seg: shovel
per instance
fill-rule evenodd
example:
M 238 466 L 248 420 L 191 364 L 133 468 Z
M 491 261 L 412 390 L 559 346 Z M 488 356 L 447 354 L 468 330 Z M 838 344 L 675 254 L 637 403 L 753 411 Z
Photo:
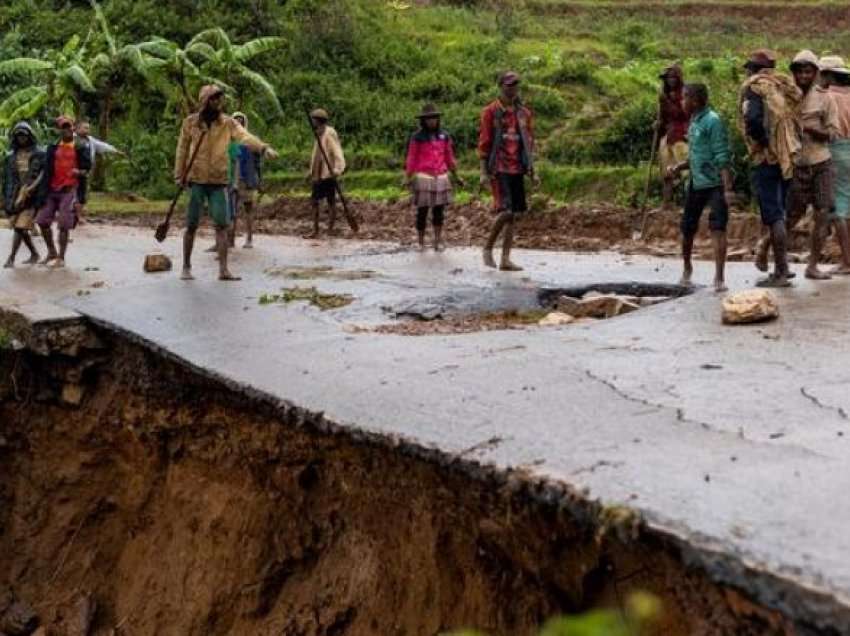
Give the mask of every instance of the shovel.
M 203 131 L 195 148 L 191 156 L 188 164 L 181 178 L 181 183 L 172 200 L 168 211 L 164 221 L 157 226 L 155 233 L 155 239 L 160 243 L 164 241 L 168 233 L 170 221 L 179 198 L 185 187 L 184 183 L 193 165 L 205 136 L 207 131 Z

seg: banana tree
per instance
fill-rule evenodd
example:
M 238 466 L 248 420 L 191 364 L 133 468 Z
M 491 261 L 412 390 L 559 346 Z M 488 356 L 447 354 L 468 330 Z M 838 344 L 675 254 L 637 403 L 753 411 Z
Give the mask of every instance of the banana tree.
M 187 50 L 176 43 L 161 37 L 157 37 L 136 45 L 142 54 L 158 62 L 155 71 L 152 75 L 152 84 L 168 101 L 167 111 L 175 106 L 183 117 L 195 110 L 196 104 L 194 96 L 195 90 L 199 84 L 205 81 L 210 82 L 216 81 L 202 72 L 189 56 Z
M 126 87 L 128 83 L 141 81 L 144 87 L 156 85 L 159 80 L 159 73 L 166 63 L 158 58 L 146 54 L 138 44 L 119 44 L 113 35 L 105 14 L 96 0 L 89 0 L 95 15 L 95 24 L 102 41 L 101 50 L 91 61 L 91 76 L 98 90 L 100 101 L 100 110 L 99 133 L 105 140 L 109 137 L 115 95 L 118 90 Z
M 35 117 L 47 104 L 57 112 L 80 114 L 81 97 L 83 93 L 94 93 L 96 89 L 86 69 L 86 48 L 76 34 L 65 45 L 61 50 L 48 52 L 43 59 L 23 57 L 0 61 L 0 75 L 10 77 L 28 79 L 30 83 L 9 95 L 0 105 L 0 125 L 8 125 L 16 119 Z
M 271 106 L 275 115 L 282 116 L 282 108 L 274 88 L 269 80 L 262 74 L 249 67 L 249 63 L 260 55 L 281 50 L 285 44 L 285 39 L 278 37 L 260 37 L 241 44 L 234 44 L 224 30 L 218 27 L 200 32 L 186 45 L 186 53 L 198 63 L 198 67 L 202 74 L 218 78 L 235 92 L 238 105 L 242 108 L 246 93 L 255 93 Z

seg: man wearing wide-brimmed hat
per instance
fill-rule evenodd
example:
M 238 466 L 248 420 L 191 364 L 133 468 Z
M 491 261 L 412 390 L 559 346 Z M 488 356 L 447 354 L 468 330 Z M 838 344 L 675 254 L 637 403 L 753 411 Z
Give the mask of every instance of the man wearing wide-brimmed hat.
M 807 278 L 817 280 L 830 279 L 830 274 L 820 270 L 818 266 L 833 204 L 833 166 L 829 147 L 830 141 L 837 133 L 838 122 L 835 104 L 826 90 L 818 85 L 819 58 L 810 50 L 803 50 L 795 56 L 790 66 L 796 86 L 802 91 L 803 98 L 798 110 L 798 121 L 801 132 L 802 147 L 794 160 L 794 172 L 788 202 L 786 232 L 790 233 L 806 213 L 809 205 L 813 208 L 813 224 L 811 235 L 809 259 L 805 272 Z
M 315 131 L 319 141 L 314 141 L 311 158 L 309 177 L 312 183 L 311 202 L 313 210 L 313 231 L 309 238 L 317 238 L 319 234 L 319 205 L 322 200 L 326 200 L 329 212 L 328 235 L 333 234 L 336 217 L 336 180 L 345 172 L 346 164 L 344 155 L 337 131 L 327 124 L 330 118 L 328 112 L 322 108 L 318 108 L 311 111 L 310 116 Z
M 519 271 L 523 269 L 512 262 L 510 258 L 514 235 L 514 229 L 516 218 L 527 210 L 525 185 L 524 178 L 528 174 L 536 185 L 538 180 L 534 170 L 534 132 L 532 111 L 522 103 L 519 97 L 520 76 L 515 71 L 507 71 L 499 77 L 500 97 L 485 107 L 481 114 L 478 149 L 481 167 L 481 184 L 492 188 L 495 210 L 499 213 L 492 227 L 483 251 L 484 264 L 489 267 L 497 267 L 492 252 L 499 235 L 503 235 L 502 252 L 499 269 L 505 271 Z
M 413 205 L 417 211 L 416 224 L 419 249 L 424 249 L 425 235 L 429 210 L 431 212 L 435 251 L 442 251 L 442 232 L 445 208 L 452 202 L 452 186 L 450 175 L 459 183 L 463 184 L 456 171 L 456 162 L 452 139 L 449 133 L 442 129 L 440 123 L 441 114 L 435 104 L 425 104 L 417 117 L 421 126 L 409 139 L 405 164 L 405 184 L 411 187 Z
M 689 124 L 689 116 L 684 107 L 684 85 L 682 68 L 676 63 L 664 69 L 659 78 L 662 82 L 659 93 L 658 116 L 658 154 L 663 184 L 663 206 L 668 207 L 672 204 L 676 178 L 669 176 L 671 173 L 669 169 L 688 161 L 687 133 Z
M 761 49 L 754 52 L 744 65 L 748 75 L 740 90 L 739 101 L 739 126 L 746 143 L 752 167 L 752 176 L 763 225 L 768 229 L 775 262 L 774 272 L 756 284 L 765 287 L 788 287 L 790 274 L 787 259 L 787 238 L 785 224 L 787 193 L 794 170 L 795 159 L 801 148 L 801 144 L 796 113 L 802 98 L 802 92 L 788 76 L 776 72 L 776 55 L 769 50 Z M 759 269 L 767 270 L 767 263 L 759 259 L 756 264 Z
M 837 122 L 837 129 L 829 145 L 833 168 L 833 213 L 831 218 L 841 250 L 841 261 L 830 273 L 841 275 L 850 275 L 850 193 L 850 71 L 847 67 L 843 58 L 834 55 L 820 58 L 820 85 L 826 89 L 835 106 Z

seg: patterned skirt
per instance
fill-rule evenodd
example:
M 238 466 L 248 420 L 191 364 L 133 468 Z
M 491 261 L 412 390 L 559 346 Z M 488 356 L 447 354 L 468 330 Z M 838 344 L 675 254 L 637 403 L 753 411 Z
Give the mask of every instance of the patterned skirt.
M 413 206 L 417 208 L 440 206 L 444 206 L 452 202 L 452 186 L 448 174 L 440 175 L 436 177 L 421 173 L 416 173 L 413 178 L 411 185 Z

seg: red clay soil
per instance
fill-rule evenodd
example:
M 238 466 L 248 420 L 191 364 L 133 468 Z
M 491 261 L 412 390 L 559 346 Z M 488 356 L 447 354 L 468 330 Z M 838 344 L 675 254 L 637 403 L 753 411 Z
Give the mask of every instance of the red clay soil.
M 10 620 L 9 600 L 31 610 L 50 636 L 273 634 L 287 636 L 368 636 L 398 634 L 429 636 L 464 626 L 476 626 L 495 636 L 531 636 L 549 615 L 601 607 L 617 608 L 630 590 L 647 590 L 662 600 L 665 612 L 649 633 L 667 636 L 760 636 L 785 633 L 784 620 L 753 605 L 737 592 L 712 584 L 702 572 L 684 566 L 675 548 L 643 531 L 636 516 L 609 513 L 566 492 L 555 504 L 520 471 L 503 477 L 476 465 L 470 457 L 445 458 L 398 442 L 331 431 L 322 418 L 286 405 L 272 405 L 210 380 L 150 351 L 101 333 L 107 350 L 76 379 L 83 391 L 79 405 L 62 404 L 56 380 L 70 360 L 19 352 L 0 355 L 0 620 Z M 599 520 L 617 518 L 617 524 L 600 531 Z

